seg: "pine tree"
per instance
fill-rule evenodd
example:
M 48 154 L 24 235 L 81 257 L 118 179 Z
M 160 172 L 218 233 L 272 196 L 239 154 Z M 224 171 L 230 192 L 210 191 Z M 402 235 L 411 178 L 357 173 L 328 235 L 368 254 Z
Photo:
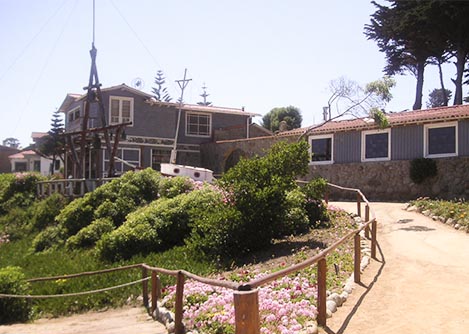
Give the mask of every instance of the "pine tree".
M 53 157 L 52 158 L 50 173 L 52 174 L 54 170 L 55 163 L 58 157 L 62 162 L 64 161 L 65 143 L 65 139 L 63 135 L 64 129 L 64 124 L 63 124 L 60 112 L 57 109 L 53 114 L 51 122 L 51 130 L 49 130 L 47 135 L 41 138 L 37 146 L 37 150 L 44 155 Z
M 211 106 L 212 104 L 212 102 L 207 101 L 207 97 L 211 94 L 207 94 L 206 90 L 207 88 L 204 83 L 202 90 L 203 88 L 203 93 L 200 95 L 203 99 L 203 101 L 199 102 L 197 102 L 198 105 L 207 106 Z
M 171 102 L 172 99 L 167 91 L 167 89 L 164 85 L 166 81 L 163 72 L 164 71 L 158 70 L 155 78 L 155 82 L 156 86 L 152 88 L 152 92 L 154 96 L 157 101 L 167 102 Z

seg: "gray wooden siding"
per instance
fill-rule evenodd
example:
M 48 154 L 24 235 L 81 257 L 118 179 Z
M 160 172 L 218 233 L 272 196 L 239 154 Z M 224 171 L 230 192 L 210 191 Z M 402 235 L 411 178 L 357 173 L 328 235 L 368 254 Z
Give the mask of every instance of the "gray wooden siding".
M 461 120 L 460 122 L 459 120 L 458 131 L 459 152 L 460 157 L 461 156 L 469 156 L 469 120 Z
M 410 160 L 423 157 L 423 142 L 424 140 L 423 125 L 411 125 L 407 126 L 396 127 L 391 129 L 391 160 Z
M 361 152 L 360 154 L 361 146 L 361 133 L 358 131 L 352 131 L 348 132 L 340 132 L 334 134 L 334 156 L 333 158 L 335 163 L 339 163 L 360 162 L 361 160 Z

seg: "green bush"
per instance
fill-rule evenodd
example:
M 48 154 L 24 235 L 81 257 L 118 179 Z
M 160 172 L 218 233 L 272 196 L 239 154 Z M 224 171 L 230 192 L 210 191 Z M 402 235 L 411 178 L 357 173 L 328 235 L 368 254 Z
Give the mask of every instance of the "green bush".
M 0 174 L 0 215 L 6 213 L 11 209 L 15 207 L 22 207 L 24 208 L 30 206 L 34 201 L 36 197 L 36 188 L 37 182 L 44 179 L 39 174 L 33 173 L 19 173 L 15 174 Z
M 13 207 L 5 214 L 0 216 L 0 232 L 2 232 L 9 235 L 11 240 L 16 240 L 21 238 L 25 236 L 29 233 L 30 228 L 28 224 L 31 218 L 31 211 L 29 208 Z
M 184 193 L 188 193 L 194 189 L 194 184 L 190 178 L 177 176 L 178 177 L 168 177 L 161 180 L 160 185 L 160 193 L 159 191 L 161 197 L 172 198 Z
M 207 187 L 187 194 L 182 194 L 172 198 L 161 198 L 133 212 L 127 216 L 127 220 L 117 229 L 106 235 L 97 243 L 97 251 L 101 258 L 106 260 L 127 259 L 137 254 L 146 254 L 150 252 L 156 252 L 168 249 L 177 245 L 183 244 L 185 237 L 189 235 L 191 221 L 203 211 L 221 201 L 221 194 Z M 149 231 L 144 231 L 145 227 Z
M 312 180 L 300 189 L 306 195 L 306 202 L 305 209 L 307 213 L 308 219 L 310 223 L 310 227 L 317 228 L 327 225 L 330 219 L 326 206 L 322 200 L 324 198 L 325 192 L 327 188 L 327 183 L 325 179 L 321 178 L 317 178 Z
M 420 184 L 426 180 L 437 175 L 437 166 L 435 161 L 431 159 L 423 158 L 419 158 L 417 159 L 413 159 L 410 164 L 410 177 L 413 182 L 417 184 Z
M 32 246 L 33 251 L 39 252 L 55 247 L 59 246 L 63 244 L 66 238 L 66 231 L 60 226 L 49 226 L 41 232 L 33 239 Z
M 62 210 L 56 219 L 57 223 L 63 226 L 67 236 L 71 236 L 90 224 L 95 219 L 102 218 L 110 216 L 116 226 L 121 225 L 124 221 L 127 214 L 133 211 L 139 206 L 144 205 L 152 201 L 158 197 L 159 184 L 162 177 L 160 173 L 149 168 L 136 172 L 130 171 L 118 178 L 99 187 L 92 192 L 88 193 L 83 197 L 73 201 Z
M 284 230 L 279 232 L 281 232 L 280 236 L 286 235 L 295 234 L 306 232 L 309 228 L 310 223 L 306 209 L 307 200 L 305 194 L 299 189 L 293 189 L 292 191 L 288 192 L 286 196 L 287 210 L 285 218 L 284 226 Z
M 27 299 L 21 298 L 0 298 L 0 324 L 6 324 L 16 322 L 23 322 L 28 320 L 31 312 L 31 304 Z M 0 268 L 0 292 L 5 294 L 22 295 L 30 294 L 30 289 L 29 284 L 25 281 L 25 277 L 21 270 L 22 268 L 9 266 L 4 268 Z
M 308 167 L 308 144 L 303 141 L 299 143 L 289 144 L 281 142 L 273 146 L 264 157 L 249 159 L 243 159 L 222 177 L 219 184 L 228 194 L 236 209 L 242 214 L 243 226 L 241 230 L 245 233 L 242 237 L 247 248 L 251 250 L 260 249 L 270 244 L 275 237 L 284 233 L 286 229 L 285 224 L 287 214 L 289 207 L 286 197 L 288 192 L 296 188 L 296 177 L 306 174 Z M 241 252 L 237 250 L 233 253 Z
M 124 224 L 112 232 L 104 235 L 97 243 L 96 248 L 97 252 L 102 259 L 110 261 L 114 261 L 122 259 L 127 259 L 138 254 L 145 254 L 157 249 L 161 242 L 156 231 L 148 221 L 144 221 L 138 223 L 128 224 Z M 154 223 L 159 223 L 155 221 Z
M 32 208 L 31 227 L 37 230 L 41 230 L 50 225 L 54 223 L 55 218 L 65 206 L 67 202 L 66 198 L 62 194 L 56 193 L 51 195 L 43 200 L 35 203 Z
M 66 247 L 70 249 L 83 248 L 90 247 L 94 246 L 97 241 L 105 234 L 110 232 L 114 230 L 115 228 L 111 218 L 101 218 L 94 221 L 89 225 L 80 230 L 76 235 L 72 236 L 68 239 L 66 243 Z

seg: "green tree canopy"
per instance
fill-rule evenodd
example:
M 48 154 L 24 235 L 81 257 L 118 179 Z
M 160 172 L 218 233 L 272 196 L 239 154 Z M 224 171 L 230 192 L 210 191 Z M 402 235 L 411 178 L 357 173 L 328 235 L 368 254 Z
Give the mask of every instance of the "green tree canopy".
M 38 142 L 37 147 L 37 151 L 45 156 L 52 157 L 52 162 L 50 170 L 51 175 L 53 173 L 56 159 L 58 158 L 64 162 L 65 142 L 65 137 L 62 135 L 64 131 L 64 125 L 62 122 L 61 114 L 57 109 L 53 114 L 51 122 L 51 130 L 49 130 L 47 135 L 41 138 Z
M 281 122 L 286 126 L 285 130 L 289 130 L 301 127 L 302 119 L 301 111 L 297 108 L 293 106 L 286 107 L 278 107 L 271 110 L 270 112 L 263 116 L 262 123 L 263 127 L 274 132 L 280 130 Z
M 444 90 L 435 88 L 435 89 L 430 92 L 429 94 L 429 98 L 426 104 L 427 108 L 434 108 L 443 106 L 447 106 L 452 94 L 451 90 L 447 89 Z
M 163 71 L 159 70 L 158 69 L 155 79 L 155 84 L 156 86 L 152 88 L 152 92 L 154 96 L 157 101 L 167 102 L 171 102 L 172 99 L 169 94 L 166 87 L 164 86 L 166 82 L 166 80 L 164 76 Z

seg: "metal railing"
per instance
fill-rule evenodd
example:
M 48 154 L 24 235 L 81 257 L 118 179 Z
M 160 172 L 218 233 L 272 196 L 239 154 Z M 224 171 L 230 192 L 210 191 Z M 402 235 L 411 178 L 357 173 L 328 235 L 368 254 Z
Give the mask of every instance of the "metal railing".
M 75 198 L 76 197 L 82 197 L 86 193 L 94 190 L 98 187 L 116 178 L 85 179 L 76 179 L 70 178 L 68 179 L 61 179 L 55 180 L 41 181 L 37 182 L 37 196 L 41 198 L 51 195 L 55 193 L 59 193 L 67 197 Z

